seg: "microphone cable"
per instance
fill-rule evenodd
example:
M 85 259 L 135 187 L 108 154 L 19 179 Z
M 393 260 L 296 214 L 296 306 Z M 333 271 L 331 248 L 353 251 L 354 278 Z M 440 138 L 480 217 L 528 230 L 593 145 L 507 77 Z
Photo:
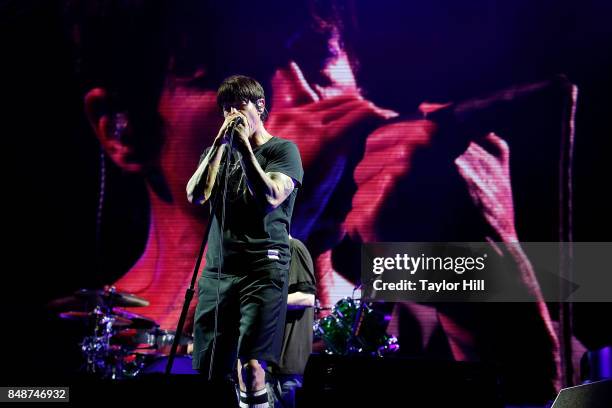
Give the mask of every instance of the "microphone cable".
M 221 216 L 220 224 L 218 265 L 217 272 L 216 298 L 214 318 L 214 323 L 213 340 L 211 348 L 211 355 L 209 365 L 208 381 L 212 380 L 213 365 L 216 348 L 216 343 L 218 331 L 218 315 L 220 299 L 220 283 L 223 255 L 223 237 L 224 231 L 227 187 L 229 176 L 229 171 L 233 152 L 232 148 L 234 135 L 237 124 L 235 124 L 231 130 L 229 143 L 227 148 L 225 164 L 223 171 L 224 173 L 224 177 L 222 189 Z M 215 216 L 214 212 L 211 216 Z

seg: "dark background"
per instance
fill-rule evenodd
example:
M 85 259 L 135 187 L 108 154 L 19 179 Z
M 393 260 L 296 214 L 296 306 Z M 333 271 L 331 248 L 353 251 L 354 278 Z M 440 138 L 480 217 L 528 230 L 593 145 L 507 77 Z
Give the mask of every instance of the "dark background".
M 3 105 L 2 116 L 4 203 L 4 261 L 2 290 L 3 339 L 9 360 L 3 375 L 8 377 L 66 370 L 78 361 L 78 351 L 73 343 L 79 331 L 46 315 L 43 305 L 49 300 L 83 287 L 95 287 L 120 277 L 140 255 L 146 237 L 147 201 L 143 183 L 106 162 L 106 191 L 99 233 L 97 229 L 100 177 L 100 151 L 96 140 L 89 130 L 82 113 L 82 92 L 73 72 L 73 50 L 67 39 L 62 17 L 63 2 L 54 1 L 2 2 L 1 16 Z M 612 60 L 612 4 L 606 1 L 526 1 L 501 2 L 481 0 L 458 2 L 447 0 L 412 3 L 389 1 L 359 2 L 353 43 L 361 64 L 357 76 L 368 97 L 381 106 L 394 108 L 404 113 L 414 112 L 421 101 L 458 101 L 516 84 L 537 81 L 562 73 L 579 86 L 575 153 L 574 240 L 579 241 L 608 241 L 612 223 L 608 202 L 612 129 L 610 107 Z M 609 305 L 577 305 L 576 310 L 576 330 L 592 348 L 609 340 Z M 556 240 L 554 228 L 545 226 L 530 240 Z M 557 147 L 540 143 L 544 158 L 556 154 Z M 519 231 L 530 208 L 521 207 L 517 212 Z M 525 191 L 537 191 L 540 186 L 524 184 Z M 533 204 L 537 208 L 546 213 L 547 204 Z M 66 351 L 74 358 L 66 365 Z M 557 211 L 552 201 L 550 211 Z

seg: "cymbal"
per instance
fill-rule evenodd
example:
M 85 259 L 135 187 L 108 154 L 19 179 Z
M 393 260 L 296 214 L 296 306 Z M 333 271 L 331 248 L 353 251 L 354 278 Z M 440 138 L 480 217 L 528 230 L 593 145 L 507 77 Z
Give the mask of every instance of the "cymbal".
M 70 312 L 64 312 L 59 314 L 60 318 L 67 320 L 87 322 L 88 321 L 92 321 L 104 314 L 97 312 L 68 311 Z M 122 327 L 127 327 L 133 323 L 130 319 L 112 314 L 107 316 L 114 318 L 113 326 Z
M 114 315 L 119 316 L 126 319 L 129 319 L 132 323 L 129 327 L 136 329 L 151 329 L 159 325 L 153 320 L 147 317 L 116 307 L 112 309 Z
M 79 289 L 73 295 L 53 300 L 48 305 L 49 308 L 55 310 L 66 310 L 91 311 L 97 306 L 114 307 L 112 306 L 127 307 L 144 307 L 149 305 L 148 301 L 135 295 L 121 292 L 117 292 L 113 288 L 102 290 Z
M 149 301 L 147 300 L 132 294 L 121 292 L 117 292 L 112 288 L 109 290 L 94 290 L 82 289 L 74 293 L 75 297 L 86 298 L 100 298 L 110 306 L 131 307 L 145 307 L 149 305 Z

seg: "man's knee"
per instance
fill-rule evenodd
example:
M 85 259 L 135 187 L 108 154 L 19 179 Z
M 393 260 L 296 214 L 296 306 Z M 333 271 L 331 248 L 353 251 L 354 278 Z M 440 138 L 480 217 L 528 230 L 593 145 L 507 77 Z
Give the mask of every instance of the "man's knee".
M 259 374 L 263 374 L 265 369 L 266 365 L 265 361 L 261 361 L 256 359 L 251 359 L 244 361 L 243 359 L 242 364 L 242 368 L 245 373 L 253 375 Z
M 243 377 L 245 384 L 246 388 L 253 388 L 260 389 L 265 383 L 265 362 L 255 359 L 250 359 L 245 361 L 241 360 L 242 377 Z

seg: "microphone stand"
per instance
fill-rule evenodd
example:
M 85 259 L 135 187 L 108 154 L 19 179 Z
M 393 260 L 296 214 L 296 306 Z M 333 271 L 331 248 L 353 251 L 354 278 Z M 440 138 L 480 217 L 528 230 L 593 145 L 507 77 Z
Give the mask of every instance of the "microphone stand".
M 219 196 L 226 194 L 227 182 L 227 175 L 229 170 L 230 158 L 232 151 L 233 138 L 235 130 L 235 126 L 233 126 L 231 132 L 229 145 L 223 163 L 223 172 L 218 172 L 218 176 L 223 173 L 225 182 L 223 186 L 223 191 L 219 190 L 215 193 L 211 208 L 211 215 L 208 221 L 199 251 L 196 263 L 193 272 L 190 284 L 185 293 L 185 299 L 176 329 L 174 338 L 165 370 L 165 375 L 168 376 L 171 374 L 173 364 L 180 341 L 190 305 L 195 291 L 195 285 L 198 274 L 214 216 L 218 203 Z M 212 365 L 212 356 L 211 363 Z

